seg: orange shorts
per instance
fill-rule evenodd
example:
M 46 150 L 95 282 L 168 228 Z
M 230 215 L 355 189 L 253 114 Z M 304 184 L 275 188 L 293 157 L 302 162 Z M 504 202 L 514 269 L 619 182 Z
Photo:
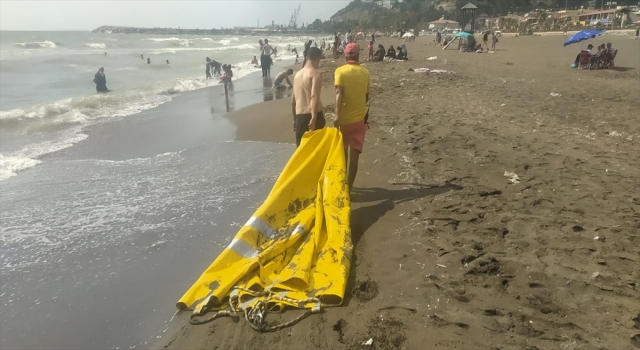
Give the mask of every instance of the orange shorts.
M 349 124 L 340 125 L 340 130 L 343 136 L 343 143 L 345 148 L 349 147 L 352 149 L 356 150 L 360 153 L 362 153 L 366 130 L 366 126 L 363 119 L 361 121 Z

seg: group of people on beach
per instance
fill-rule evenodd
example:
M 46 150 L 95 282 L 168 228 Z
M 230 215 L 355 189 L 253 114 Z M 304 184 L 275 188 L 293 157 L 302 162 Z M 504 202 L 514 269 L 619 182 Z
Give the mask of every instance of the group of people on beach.
M 588 45 L 586 50 L 581 50 L 571 67 L 574 68 L 603 69 L 613 68 L 615 65 L 614 61 L 618 51 L 614 48 L 610 42 L 605 45 L 604 43 L 598 46 L 597 51 L 593 52 L 594 45 L 590 44 Z
M 408 60 L 408 51 L 405 43 L 401 43 L 403 44 L 397 46 L 397 51 L 392 44 L 389 47 L 387 51 L 382 44 L 378 44 L 377 50 L 374 53 L 374 43 L 375 42 L 371 41 L 368 47 L 369 55 L 369 61 L 378 62 L 384 61 L 385 59 L 390 60 Z
M 336 69 L 334 75 L 334 85 L 336 90 L 334 126 L 340 129 L 343 137 L 343 144 L 347 161 L 349 190 L 353 187 L 358 168 L 359 157 L 363 149 L 365 135 L 368 123 L 368 107 L 370 88 L 370 74 L 368 70 L 360 65 L 360 48 L 357 43 L 351 42 L 344 46 L 344 53 L 346 64 Z M 304 133 L 324 128 L 326 125 L 321 98 L 322 79 L 319 67 L 323 51 L 316 47 L 309 47 L 306 51 L 305 60 L 302 69 L 298 71 L 293 80 L 292 110 L 293 126 L 297 147 L 301 143 Z M 287 76 L 291 74 L 287 71 Z

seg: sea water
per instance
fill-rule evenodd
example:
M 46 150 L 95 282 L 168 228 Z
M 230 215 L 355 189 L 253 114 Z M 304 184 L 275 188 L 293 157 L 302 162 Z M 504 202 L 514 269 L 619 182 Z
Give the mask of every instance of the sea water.
M 162 337 L 175 310 L 174 305 L 264 199 L 293 149 L 292 145 L 234 141 L 234 126 L 224 115 L 216 80 L 205 80 L 205 57 L 234 65 L 235 99 L 257 91 L 243 91 L 242 85 L 264 88 L 258 72 L 249 62 L 258 52 L 258 37 L 220 36 L 205 37 L 97 34 L 73 32 L 0 32 L 0 304 L 0 348 L 67 348 L 71 349 L 146 348 Z M 280 53 L 275 64 L 294 63 L 285 47 L 301 45 L 305 38 L 269 37 Z M 104 66 L 110 94 L 97 94 L 92 79 L 98 68 Z
M 232 64 L 235 80 L 261 70 L 250 63 L 254 56 L 259 56 L 259 37 L 249 36 L 166 36 L 135 34 L 98 34 L 82 32 L 11 32 L 1 31 L 0 39 L 0 181 L 16 175 L 19 171 L 39 164 L 42 156 L 73 145 L 86 137 L 82 132 L 83 127 L 98 122 L 122 118 L 170 101 L 175 94 L 207 87 L 219 82 L 205 79 L 205 61 L 206 56 L 223 64 Z M 297 46 L 299 52 L 306 38 L 286 37 L 270 37 L 271 44 L 279 50 L 275 61 L 291 61 L 294 56 L 286 48 Z M 97 94 L 92 80 L 99 67 L 104 67 L 110 94 Z

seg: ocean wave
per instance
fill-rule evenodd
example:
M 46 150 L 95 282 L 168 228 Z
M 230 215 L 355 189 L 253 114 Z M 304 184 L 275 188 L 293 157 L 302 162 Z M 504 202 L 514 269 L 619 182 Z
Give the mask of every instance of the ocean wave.
M 168 89 L 167 92 L 169 94 L 174 94 L 182 92 L 191 91 L 203 88 L 209 86 L 209 81 L 203 78 L 187 78 L 183 79 L 179 79 L 177 83 L 173 87 Z
M 200 40 L 204 41 L 213 42 L 213 39 L 204 37 L 202 38 L 196 38 L 196 40 Z
M 177 48 L 159 49 L 151 52 L 155 54 L 170 53 L 175 53 L 178 51 L 217 51 L 240 50 L 253 50 L 258 48 L 258 45 L 248 44 L 241 44 L 243 45 L 231 46 L 225 46 L 210 48 L 188 47 L 181 48 Z
M 177 41 L 184 40 L 179 38 L 173 37 L 169 37 L 171 38 L 146 38 L 145 40 L 153 41 L 157 42 L 170 41 Z
M 32 167 L 40 163 L 41 161 L 29 158 L 21 157 L 6 157 L 0 154 L 0 182 L 16 175 L 16 173 L 21 170 Z
M 42 41 L 38 42 L 27 42 L 13 43 L 14 46 L 18 46 L 26 48 L 57 48 L 57 46 L 55 42 L 49 41 Z
M 32 123 L 31 127 L 41 128 L 54 125 L 67 124 L 72 125 L 79 124 L 85 124 L 87 121 L 110 117 L 120 117 L 130 115 L 140 111 L 155 107 L 167 101 L 168 97 L 159 95 L 153 91 L 132 91 L 125 94 L 98 94 L 64 99 L 48 103 L 40 104 L 30 108 L 5 111 L 0 111 L 0 126 L 9 127 L 26 123 Z
M 92 48 L 97 49 L 106 49 L 106 47 L 107 47 L 105 43 L 86 43 L 85 45 Z
M 43 156 L 72 146 L 76 143 L 86 139 L 88 135 L 80 133 L 80 128 L 70 131 L 69 135 L 59 140 L 47 141 L 28 145 L 22 149 L 9 155 L 4 155 L 0 154 L 0 182 L 14 176 L 20 171 L 40 164 L 41 162 L 38 158 Z
M 157 42 L 169 42 L 171 46 L 172 45 L 177 46 L 182 46 L 187 47 L 191 45 L 192 43 L 191 41 L 187 39 L 183 39 L 174 37 L 169 37 L 171 38 L 147 38 L 146 40 Z

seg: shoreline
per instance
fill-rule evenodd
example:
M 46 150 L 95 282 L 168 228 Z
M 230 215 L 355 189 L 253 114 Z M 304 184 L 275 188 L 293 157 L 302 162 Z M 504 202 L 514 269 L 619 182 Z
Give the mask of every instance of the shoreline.
M 625 348 L 632 333 L 633 304 L 640 294 L 634 262 L 640 251 L 634 244 L 640 237 L 634 228 L 640 206 L 629 191 L 638 181 L 638 134 L 629 117 L 638 102 L 625 96 L 638 96 L 638 51 L 629 49 L 635 42 L 611 36 L 614 46 L 629 54 L 616 58 L 617 69 L 598 71 L 571 70 L 566 62 L 575 56 L 553 36 L 533 36 L 528 40 L 506 37 L 493 55 L 443 51 L 422 37 L 408 44 L 410 62 L 363 63 L 372 73 L 372 116 L 352 200 L 352 234 L 354 254 L 344 305 L 313 315 L 284 331 L 262 334 L 224 317 L 202 326 L 190 326 L 186 320 L 188 312 L 180 313 L 167 336 L 153 348 L 179 349 L 232 348 L 378 349 L 526 347 L 553 348 L 561 346 Z M 246 132 L 244 139 L 272 133 L 276 141 L 290 139 L 290 112 L 284 100 L 243 108 L 240 128 L 254 128 L 255 133 Z M 331 59 L 323 61 L 323 92 L 332 91 L 332 72 L 343 60 L 331 64 Z M 451 70 L 451 74 L 415 74 L 407 69 L 422 67 Z M 300 313 L 289 309 L 282 314 L 269 315 L 269 321 L 287 321 Z M 506 171 L 517 173 L 521 180 L 514 184 L 502 175 Z M 272 115 L 256 124 L 251 118 L 260 112 Z M 603 88 L 597 96 L 588 91 L 594 83 Z M 549 90 L 563 93 L 560 100 L 549 96 Z M 569 102 L 589 105 L 587 109 L 573 108 Z M 596 234 L 606 236 L 606 242 L 593 241 Z M 533 42 L 549 48 L 549 52 L 537 50 Z M 324 110 L 331 109 L 332 101 L 323 99 Z M 400 40 L 383 38 L 385 47 Z M 372 347 L 360 345 L 372 338 Z

